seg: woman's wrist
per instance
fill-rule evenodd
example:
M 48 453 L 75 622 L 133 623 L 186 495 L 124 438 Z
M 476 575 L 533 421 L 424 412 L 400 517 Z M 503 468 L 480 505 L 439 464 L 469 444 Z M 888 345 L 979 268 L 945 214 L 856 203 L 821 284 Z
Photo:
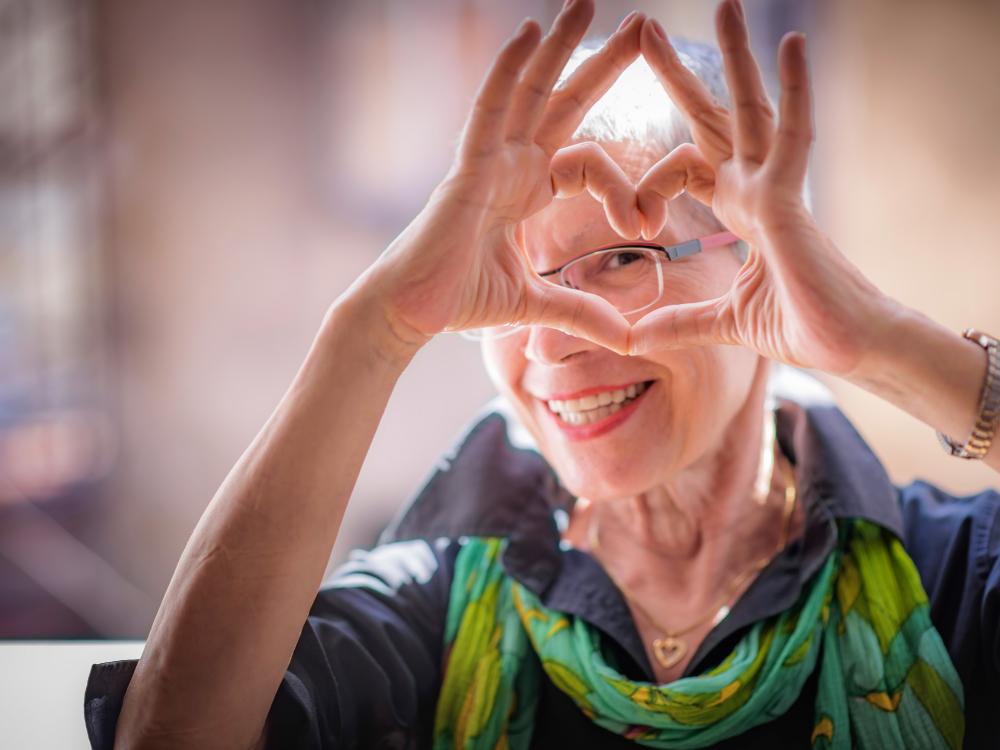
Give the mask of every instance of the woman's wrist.
M 387 366 L 401 373 L 420 349 L 432 338 L 407 326 L 393 316 L 390 305 L 382 298 L 378 277 L 373 266 L 360 276 L 328 309 L 323 319 L 320 336 L 337 331 L 339 340 L 346 333 L 358 343 L 361 350 L 366 351 L 379 363 Z
M 882 319 L 876 323 L 879 334 L 872 340 L 878 343 L 852 372 L 842 377 L 847 380 L 889 401 L 935 429 L 963 441 L 975 424 L 978 402 L 985 376 L 987 360 L 982 348 L 915 309 L 894 301 Z M 1000 470 L 1000 451 L 991 450 L 985 459 L 988 464 Z

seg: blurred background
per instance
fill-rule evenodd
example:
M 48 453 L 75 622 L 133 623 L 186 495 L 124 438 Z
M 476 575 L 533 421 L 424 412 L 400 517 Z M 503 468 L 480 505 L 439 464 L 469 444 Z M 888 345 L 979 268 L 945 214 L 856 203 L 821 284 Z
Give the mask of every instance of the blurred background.
M 270 414 L 298 369 L 327 307 L 416 214 L 447 167 L 473 93 L 496 49 L 526 14 L 549 23 L 562 2 L 454 0 L 336 2 L 316 0 L 0 0 L 0 638 L 144 638 L 188 536 L 224 477 Z M 843 251 L 882 289 L 958 332 L 967 324 L 1000 333 L 1000 147 L 995 140 L 1000 111 L 1000 3 L 979 2 L 747 0 L 755 49 L 773 88 L 776 42 L 790 29 L 806 30 L 811 48 L 818 136 L 811 186 L 816 215 Z M 398 385 L 357 485 L 331 565 L 372 542 L 383 525 L 415 491 L 470 417 L 492 394 L 474 343 L 443 335 L 422 351 Z M 932 430 L 878 399 L 836 380 L 825 379 L 898 484 L 919 476 L 958 493 L 1000 484 L 986 467 L 945 457 Z M 633 7 L 656 15 L 671 34 L 713 40 L 713 4 L 702 0 L 599 1 L 594 34 L 609 33 Z

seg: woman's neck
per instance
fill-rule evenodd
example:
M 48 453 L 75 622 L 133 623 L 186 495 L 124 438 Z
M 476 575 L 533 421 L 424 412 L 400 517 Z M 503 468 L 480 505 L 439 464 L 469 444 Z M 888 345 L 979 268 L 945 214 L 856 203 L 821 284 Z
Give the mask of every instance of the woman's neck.
M 782 525 L 785 508 L 785 477 L 778 463 L 778 448 L 771 431 L 765 431 L 765 419 L 774 420 L 772 411 L 765 409 L 767 366 L 761 367 L 746 403 L 734 417 L 718 447 L 666 483 L 638 496 L 594 503 L 579 500 L 564 537 L 580 548 L 589 549 L 595 523 L 599 531 L 601 549 L 597 556 L 613 576 L 637 592 L 668 588 L 685 594 L 689 602 L 703 602 L 716 596 L 721 582 L 730 579 L 774 551 Z M 754 489 L 762 468 L 769 485 L 756 498 Z

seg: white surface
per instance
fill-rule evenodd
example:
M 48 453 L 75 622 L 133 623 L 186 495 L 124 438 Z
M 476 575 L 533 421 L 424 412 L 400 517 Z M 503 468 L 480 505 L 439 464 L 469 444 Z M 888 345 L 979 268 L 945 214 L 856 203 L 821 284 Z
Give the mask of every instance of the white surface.
M 144 645 L 142 641 L 0 641 L 0 746 L 5 750 L 85 750 L 90 747 L 83 718 L 83 698 L 91 664 L 139 657 Z

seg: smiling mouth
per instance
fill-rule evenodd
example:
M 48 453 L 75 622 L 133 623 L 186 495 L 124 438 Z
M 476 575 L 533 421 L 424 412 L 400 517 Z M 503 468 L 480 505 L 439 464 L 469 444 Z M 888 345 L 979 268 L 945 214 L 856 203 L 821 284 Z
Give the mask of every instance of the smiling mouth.
M 654 381 L 650 380 L 631 384 L 623 388 L 599 392 L 575 399 L 545 401 L 546 407 L 565 424 L 576 426 L 586 425 L 598 422 L 616 413 L 641 396 Z

